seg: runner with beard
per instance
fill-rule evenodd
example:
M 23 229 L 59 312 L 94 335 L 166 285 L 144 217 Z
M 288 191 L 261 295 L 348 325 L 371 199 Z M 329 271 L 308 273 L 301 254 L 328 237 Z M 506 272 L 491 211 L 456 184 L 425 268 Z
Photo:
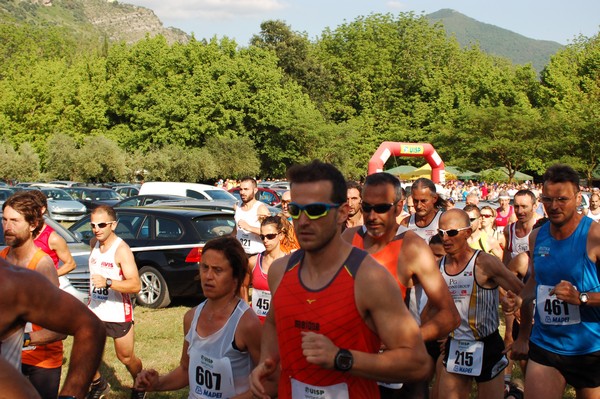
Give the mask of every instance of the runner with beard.
M 265 248 L 259 236 L 261 221 L 270 214 L 266 205 L 255 198 L 258 191 L 256 179 L 245 177 L 240 181 L 240 194 L 241 202 L 235 205 L 235 214 L 234 216 L 236 224 L 232 234 L 240 241 L 245 252 L 249 257 L 263 252 Z

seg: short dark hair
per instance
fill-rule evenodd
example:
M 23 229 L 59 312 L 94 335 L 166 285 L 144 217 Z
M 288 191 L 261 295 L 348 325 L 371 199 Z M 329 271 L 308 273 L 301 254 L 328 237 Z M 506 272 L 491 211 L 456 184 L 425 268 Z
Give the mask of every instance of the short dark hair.
M 521 189 L 514 194 L 514 197 L 521 196 L 529 196 L 533 204 L 535 204 L 537 200 L 536 196 L 535 195 L 531 190 L 525 189 Z
M 237 279 L 237 287 L 236 292 L 240 292 L 241 287 L 248 272 L 248 258 L 241 244 L 238 239 L 232 236 L 221 236 L 207 241 L 202 250 L 204 252 L 211 250 L 220 251 L 227 259 L 232 268 L 233 278 Z
M 310 183 L 320 181 L 330 181 L 332 184 L 332 192 L 331 201 L 340 204 L 347 202 L 347 192 L 346 181 L 343 175 L 336 167 L 331 164 L 326 163 L 316 160 L 314 160 L 308 164 L 298 165 L 294 165 L 287 170 L 287 178 L 290 182 L 290 187 L 292 187 L 294 183 Z
M 474 212 L 478 215 L 482 214 L 481 213 L 479 207 L 475 205 L 471 204 L 468 204 L 464 206 L 463 210 L 466 212 Z
M 31 194 L 34 198 L 34 199 L 38 201 L 40 206 L 47 209 L 48 208 L 47 199 L 46 195 L 40 190 L 34 189 L 36 190 L 28 190 L 27 192 Z
M 41 210 L 42 210 L 40 202 L 35 195 L 28 191 L 22 191 L 14 194 L 7 199 L 2 206 L 3 212 L 7 206 L 12 208 L 24 217 L 25 221 L 30 225 L 35 227 L 32 233 L 33 237 L 37 236 L 43 228 L 44 222 L 43 216 Z
M 548 182 L 551 183 L 564 183 L 571 182 L 575 187 L 576 192 L 580 191 L 579 190 L 579 183 L 580 179 L 578 173 L 571 167 L 567 165 L 563 164 L 554 164 L 547 169 L 543 176 L 544 183 Z
M 400 201 L 404 199 L 403 190 L 401 186 L 400 180 L 395 176 L 389 173 L 383 172 L 377 172 L 379 173 L 374 173 L 367 176 L 365 182 L 365 186 L 372 186 L 383 185 L 388 184 L 393 186 L 394 190 L 395 201 Z
M 99 205 L 91 211 L 91 214 L 95 214 L 104 212 L 105 213 L 113 220 L 111 221 L 115 221 L 117 220 L 117 216 L 115 210 L 111 206 L 107 205 Z
M 243 177 L 240 181 L 240 185 L 243 182 L 251 182 L 254 187 L 257 187 L 257 182 L 254 178 L 247 176 L 245 177 Z

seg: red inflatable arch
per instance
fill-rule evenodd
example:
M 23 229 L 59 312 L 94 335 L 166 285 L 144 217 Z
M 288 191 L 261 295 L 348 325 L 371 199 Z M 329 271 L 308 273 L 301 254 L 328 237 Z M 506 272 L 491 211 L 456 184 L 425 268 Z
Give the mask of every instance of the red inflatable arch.
M 414 157 L 424 157 L 432 169 L 431 180 L 435 183 L 445 184 L 445 166 L 440 156 L 431 144 L 425 143 L 412 143 L 390 142 L 383 142 L 376 151 L 370 160 L 368 166 L 368 174 L 371 174 L 383 171 L 384 165 L 391 155 L 397 156 Z

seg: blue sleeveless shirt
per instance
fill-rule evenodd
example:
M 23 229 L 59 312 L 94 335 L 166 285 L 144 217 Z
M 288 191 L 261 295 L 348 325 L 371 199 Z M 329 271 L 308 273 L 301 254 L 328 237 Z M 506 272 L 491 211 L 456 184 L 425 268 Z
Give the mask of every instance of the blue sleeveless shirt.
M 583 217 L 575 230 L 567 239 L 555 240 L 550 233 L 550 223 L 543 224 L 539 231 L 536 239 L 533 256 L 536 284 L 536 307 L 532 332 L 530 338 L 531 342 L 551 352 L 568 356 L 589 354 L 600 350 L 600 307 L 571 305 L 547 295 L 548 287 L 553 287 L 563 280 L 571 282 L 579 292 L 600 292 L 599 269 L 589 258 L 586 248 L 588 232 L 593 220 Z

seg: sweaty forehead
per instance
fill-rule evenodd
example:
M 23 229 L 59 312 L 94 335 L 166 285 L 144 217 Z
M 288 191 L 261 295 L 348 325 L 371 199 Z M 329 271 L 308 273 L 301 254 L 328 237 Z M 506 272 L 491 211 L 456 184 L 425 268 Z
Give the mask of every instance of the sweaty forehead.
M 551 182 L 545 182 L 542 190 L 543 194 L 551 196 L 569 196 L 574 195 L 578 191 L 572 183 L 568 182 L 553 183 Z
M 411 195 L 414 200 L 418 200 L 425 199 L 433 198 L 435 194 L 432 193 L 430 189 L 425 187 L 426 188 L 418 188 L 414 189 L 411 191 Z

